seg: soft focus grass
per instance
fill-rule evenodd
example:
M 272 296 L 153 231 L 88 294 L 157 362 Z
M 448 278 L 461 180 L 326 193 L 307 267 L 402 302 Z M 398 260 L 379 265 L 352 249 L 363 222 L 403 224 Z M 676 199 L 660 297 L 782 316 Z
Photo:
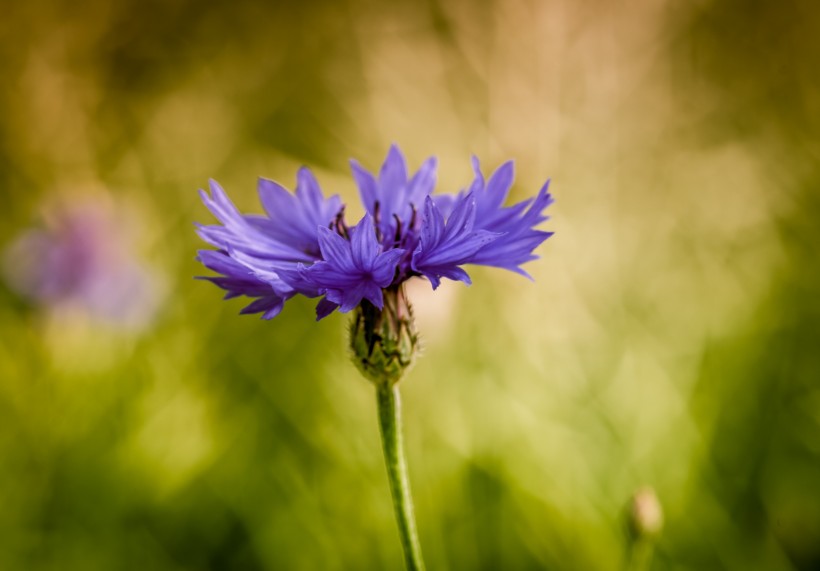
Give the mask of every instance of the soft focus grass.
M 165 303 L 147 331 L 121 331 L 92 321 L 80 311 L 54 312 L 0 289 L 0 568 L 9 570 L 398 569 L 402 562 L 378 440 L 373 391 L 347 362 L 344 315 L 314 324 L 312 302 L 297 299 L 272 323 L 235 315 L 240 308 L 196 276 L 194 221 L 211 221 L 195 192 L 218 178 L 242 209 L 257 211 L 254 179 L 262 174 L 292 186 L 298 165 L 312 166 L 326 191 L 356 200 L 346 161 L 351 156 L 376 169 L 392 141 L 401 144 L 414 168 L 431 153 L 440 157 L 439 190 L 454 191 L 469 183 L 471 152 L 489 169 L 510 157 L 517 160 L 516 200 L 532 194 L 550 176 L 557 200 L 548 227 L 556 232 L 529 268 L 536 281 L 476 268 L 472 287 L 448 283 L 433 295 L 422 281 L 411 287 L 426 350 L 404 384 L 406 438 L 422 543 L 430 569 L 620 569 L 624 545 L 622 509 L 633 490 L 651 484 L 663 503 L 667 523 L 652 562 L 652 569 L 815 569 L 820 563 L 820 301 L 818 165 L 820 16 L 811 2 L 728 2 L 607 4 L 502 0 L 494 2 L 304 3 L 31 2 L 7 5 L 0 28 L 0 193 L 4 207 L 0 247 L 38 220 L 45 204 L 88 197 L 110 201 L 135 230 L 134 251 L 161 275 Z

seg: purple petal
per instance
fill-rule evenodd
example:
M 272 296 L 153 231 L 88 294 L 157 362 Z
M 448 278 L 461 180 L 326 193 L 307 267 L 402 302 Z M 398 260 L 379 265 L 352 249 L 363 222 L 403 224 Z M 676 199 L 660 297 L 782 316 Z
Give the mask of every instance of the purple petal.
M 372 268 L 372 264 L 382 248 L 376 236 L 373 220 L 370 215 L 365 215 L 362 219 L 351 231 L 351 236 L 350 240 L 352 256 L 353 261 L 356 267 L 369 272 Z
M 359 190 L 361 199 L 367 211 L 371 215 L 375 215 L 375 204 L 378 200 L 378 188 L 376 180 L 370 172 L 366 171 L 356 160 L 351 160 L 350 163 L 353 175 Z
M 430 280 L 433 290 L 437 289 L 440 285 L 441 278 L 445 277 L 454 281 L 461 281 L 469 285 L 472 283 L 470 278 L 466 271 L 459 267 L 455 266 L 443 266 L 441 267 L 432 267 L 420 273 Z
M 362 297 L 368 300 L 376 307 L 381 310 L 384 306 L 382 288 L 371 282 L 363 284 L 363 288 Z
M 339 305 L 330 301 L 325 298 L 322 298 L 317 305 L 316 309 L 317 321 L 321 320 L 329 315 L 339 307 Z
M 420 242 L 419 246 L 429 250 L 433 248 L 440 242 L 444 232 L 445 221 L 442 215 L 431 198 L 427 197 L 425 201 L 421 232 Z
M 410 205 L 419 206 L 424 202 L 427 196 L 431 194 L 435 186 L 436 180 L 437 159 L 433 156 L 426 160 L 407 185 L 406 195 L 407 201 Z
M 240 311 L 240 314 L 248 314 L 263 313 L 262 318 L 267 320 L 271 319 L 280 313 L 284 305 L 284 301 L 282 298 L 274 297 L 257 299 Z
M 508 161 L 500 166 L 491 176 L 484 189 L 485 201 L 485 207 L 491 209 L 496 209 L 503 204 L 507 197 L 514 178 L 514 165 L 513 161 Z
M 373 264 L 372 275 L 372 281 L 384 289 L 391 284 L 396 273 L 397 264 L 406 251 L 402 249 L 393 249 L 379 255 Z
M 390 146 L 390 149 L 380 171 L 379 178 L 379 184 L 382 189 L 397 189 L 403 187 L 407 184 L 407 172 L 406 161 L 403 154 L 396 144 Z
M 335 232 L 325 227 L 318 228 L 319 236 L 319 244 L 323 259 L 350 271 L 354 271 L 355 267 L 351 253 L 350 243 Z

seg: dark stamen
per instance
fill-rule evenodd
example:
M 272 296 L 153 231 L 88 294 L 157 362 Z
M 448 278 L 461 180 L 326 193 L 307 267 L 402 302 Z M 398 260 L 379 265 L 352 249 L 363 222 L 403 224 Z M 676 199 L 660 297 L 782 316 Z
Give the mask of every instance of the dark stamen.
M 394 241 L 396 245 L 400 244 L 402 235 L 402 222 L 398 215 L 394 213 L 393 217 L 396 222 L 396 231 Z
M 373 215 L 375 230 L 377 241 L 381 243 L 383 241 L 383 237 L 380 226 L 381 210 L 380 201 L 375 201 L 373 209 Z
M 411 206 L 412 212 L 410 221 L 409 226 L 410 229 L 414 230 L 416 229 L 417 215 L 418 212 L 415 205 L 411 203 Z
M 334 222 L 331 222 L 330 228 L 333 229 L 334 225 L 337 233 L 346 239 L 349 239 L 349 230 L 344 220 L 344 215 L 345 207 L 343 206 L 337 214 Z

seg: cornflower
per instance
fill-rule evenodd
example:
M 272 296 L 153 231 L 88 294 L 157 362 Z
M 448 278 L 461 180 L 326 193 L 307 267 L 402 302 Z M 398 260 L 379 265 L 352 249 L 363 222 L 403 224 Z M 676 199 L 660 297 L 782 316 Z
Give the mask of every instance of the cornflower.
M 239 212 L 218 183 L 210 181 L 210 195 L 201 190 L 203 202 L 222 225 L 198 225 L 199 236 L 217 250 L 201 250 L 198 260 L 218 275 L 204 277 L 226 291 L 226 299 L 243 296 L 253 300 L 240 313 L 259 314 L 270 320 L 279 314 L 288 300 L 298 295 L 319 299 L 316 309 L 317 321 L 336 311 L 356 313 L 351 321 L 350 344 L 356 366 L 376 386 L 382 441 L 396 513 L 408 570 L 424 569 L 416 531 L 401 439 L 400 404 L 396 385 L 412 364 L 418 345 L 411 307 L 405 296 L 403 283 L 412 278 L 425 277 L 435 290 L 444 278 L 471 284 L 465 265 L 495 266 L 530 277 L 521 265 L 538 258 L 532 251 L 553 233 L 535 228 L 548 218 L 542 213 L 553 201 L 546 182 L 536 196 L 508 207 L 504 205 L 514 178 L 513 162 L 506 162 L 485 179 L 477 159 L 473 158 L 474 179 L 467 188 L 455 194 L 433 194 L 436 177 L 436 158 L 427 159 L 411 177 L 401 150 L 394 144 L 376 176 L 354 161 L 350 164 L 366 213 L 353 227 L 346 222 L 344 205 L 338 196 L 325 197 L 315 177 L 306 167 L 298 170 L 295 194 L 273 181 L 260 178 L 257 190 L 266 215 L 247 215 Z

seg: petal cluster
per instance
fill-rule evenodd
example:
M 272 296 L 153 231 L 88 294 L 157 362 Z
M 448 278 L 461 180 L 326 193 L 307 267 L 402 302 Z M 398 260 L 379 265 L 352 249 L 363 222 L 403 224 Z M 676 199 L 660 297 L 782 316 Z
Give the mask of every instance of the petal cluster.
M 221 224 L 197 226 L 201 238 L 216 249 L 199 251 L 199 260 L 218 275 L 203 277 L 227 291 L 225 298 L 244 296 L 253 299 L 242 313 L 261 313 L 266 320 L 278 315 L 287 300 L 297 295 L 320 299 L 316 315 L 320 319 L 335 311 L 349 312 L 365 300 L 381 310 L 384 292 L 415 276 L 424 276 L 437 288 L 443 278 L 471 283 L 464 265 L 473 264 L 501 267 L 530 277 L 520 266 L 538 257 L 532 251 L 552 234 L 535 228 L 548 218 L 543 213 L 552 201 L 547 182 L 535 197 L 511 206 L 504 206 L 515 175 L 511 161 L 501 166 L 485 181 L 477 159 L 473 159 L 475 176 L 469 187 L 456 194 L 434 195 L 436 158 L 430 158 L 411 176 L 399 147 L 392 146 L 377 176 L 369 172 L 355 161 L 350 162 L 366 215 L 351 228 L 344 219 L 344 206 L 338 196 L 325 197 L 311 171 L 302 167 L 297 176 L 296 192 L 292 193 L 274 181 L 260 179 L 258 190 L 266 215 L 242 215 L 215 181 L 210 182 L 210 194 L 201 192 L 204 203 Z
M 404 253 L 404 249 L 392 248 L 384 251 L 376 236 L 374 224 L 370 215 L 366 215 L 358 225 L 351 229 L 349 239 L 326 227 L 318 228 L 321 253 L 324 259 L 308 267 L 300 266 L 301 272 L 305 279 L 325 295 L 325 300 L 339 307 L 342 312 L 352 311 L 364 298 L 380 309 L 384 306 L 382 291 L 393 282 L 398 260 Z

